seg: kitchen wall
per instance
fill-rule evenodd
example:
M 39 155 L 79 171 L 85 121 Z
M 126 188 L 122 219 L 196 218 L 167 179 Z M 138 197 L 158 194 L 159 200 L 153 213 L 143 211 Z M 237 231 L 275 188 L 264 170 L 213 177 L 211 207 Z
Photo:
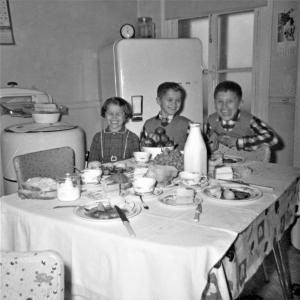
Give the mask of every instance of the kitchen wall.
M 121 25 L 125 23 L 135 23 L 137 15 L 137 1 L 91 0 L 10 0 L 10 7 L 16 45 L 10 46 L 0 46 L 1 56 L 1 71 L 0 86 L 4 87 L 8 81 L 17 81 L 20 87 L 35 88 L 49 93 L 57 103 L 63 104 L 69 107 L 69 115 L 63 117 L 63 121 L 81 126 L 87 134 L 87 146 L 89 147 L 92 137 L 96 131 L 99 131 L 100 123 L 99 109 L 100 105 L 99 99 L 98 50 L 120 38 L 119 31 Z
M 94 134 L 101 126 L 99 114 L 100 105 L 99 96 L 98 50 L 120 38 L 119 33 L 120 26 L 125 23 L 135 24 L 137 16 L 151 16 L 156 24 L 156 36 L 161 38 L 164 28 L 165 4 L 167 0 L 148 1 L 142 0 L 131 1 L 121 0 L 10 0 L 10 5 L 16 45 L 12 46 L 0 46 L 1 56 L 1 67 L 0 86 L 4 87 L 8 81 L 17 81 L 20 87 L 35 88 L 48 92 L 57 102 L 69 106 L 69 116 L 63 116 L 63 120 L 81 126 L 87 134 L 87 148 Z M 276 92 L 271 94 L 269 117 L 276 130 L 283 134 L 289 143 L 289 148 L 280 153 L 280 159 L 285 163 L 290 163 L 293 146 L 293 133 L 289 132 L 293 125 L 293 114 L 295 103 L 299 105 L 299 99 L 288 95 L 277 96 Z M 287 68 L 279 73 L 276 64 L 277 59 L 274 55 L 272 62 L 276 66 L 271 68 L 271 75 L 275 83 L 280 75 L 286 83 L 290 82 L 285 77 L 285 70 L 295 70 Z M 273 27 L 276 27 L 277 12 L 283 8 L 279 6 L 274 12 L 273 19 Z M 298 3 L 298 1 L 279 1 L 287 7 L 291 2 Z M 299 126 L 299 120 L 294 129 L 296 134 Z M 299 154 L 299 145 L 298 141 L 298 148 L 293 151 Z M 178 9 L 177 14 L 179 18 L 182 11 Z M 291 60 L 288 60 L 294 66 L 298 65 Z M 294 71 L 291 76 L 295 76 Z
M 171 15 L 174 19 L 195 16 L 205 12 L 213 6 L 218 11 L 222 11 L 224 4 L 229 10 L 231 4 L 236 7 L 246 5 L 255 7 L 257 5 L 267 5 L 266 8 L 270 13 L 265 13 L 268 19 L 263 22 L 266 27 L 271 26 L 272 38 L 269 55 L 270 64 L 266 63 L 270 69 L 270 77 L 266 84 L 269 84 L 267 95 L 269 104 L 265 106 L 266 112 L 260 112 L 260 114 L 268 116 L 268 122 L 280 136 L 283 141 L 276 152 L 276 161 L 281 164 L 292 165 L 300 167 L 300 88 L 300 51 L 299 46 L 300 32 L 299 28 L 300 24 L 300 17 L 299 12 L 300 6 L 300 2 L 293 0 L 243 1 L 230 1 L 222 0 L 210 2 L 210 6 L 206 8 L 204 2 L 206 1 L 201 1 L 201 12 L 199 12 L 199 1 L 191 0 L 162 0 L 161 10 L 152 16 L 156 19 L 162 22 L 160 26 L 163 34 L 164 26 L 164 15 Z M 278 43 L 277 37 L 278 31 L 278 14 L 286 12 L 292 7 L 295 11 L 294 15 L 296 24 L 296 34 L 294 42 L 284 42 Z M 145 1 L 139 0 L 138 12 L 141 16 L 149 10 L 149 4 Z M 264 27 L 257 29 L 261 31 L 261 35 L 265 35 L 264 39 L 269 39 L 270 35 Z M 166 11 L 165 5 L 171 8 L 171 11 Z M 296 83 L 298 75 L 298 89 Z M 149 1 L 153 7 L 153 1 Z M 298 91 L 296 97 L 296 90 Z
M 297 72 L 298 47 L 299 43 L 297 33 L 299 30 L 299 1 L 274 1 L 272 4 L 273 15 L 272 22 L 272 33 L 270 69 L 269 102 L 269 123 L 282 138 L 282 144 L 276 153 L 278 162 L 284 164 L 293 165 L 294 157 L 294 147 L 295 131 L 300 129 L 295 127 L 295 112 Z M 281 14 L 289 11 L 294 10 L 291 14 L 295 22 L 296 30 L 293 40 L 287 40 L 280 34 L 279 25 L 279 18 Z

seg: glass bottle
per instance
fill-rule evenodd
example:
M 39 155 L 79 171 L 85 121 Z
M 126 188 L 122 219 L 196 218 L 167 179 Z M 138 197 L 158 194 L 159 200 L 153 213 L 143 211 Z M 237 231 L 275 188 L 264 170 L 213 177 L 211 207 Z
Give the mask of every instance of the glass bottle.
M 137 27 L 137 38 L 155 38 L 155 23 L 152 22 L 152 18 L 150 17 L 140 17 L 138 18 Z
M 184 149 L 184 171 L 190 172 L 199 173 L 204 176 L 208 175 L 207 174 L 207 150 L 202 134 L 201 135 L 200 123 L 190 123 L 190 130 Z
M 63 201 L 74 201 L 80 198 L 80 177 L 77 175 L 72 175 L 68 173 L 66 173 L 66 175 L 62 178 L 58 178 L 57 181 L 57 196 L 58 200 Z

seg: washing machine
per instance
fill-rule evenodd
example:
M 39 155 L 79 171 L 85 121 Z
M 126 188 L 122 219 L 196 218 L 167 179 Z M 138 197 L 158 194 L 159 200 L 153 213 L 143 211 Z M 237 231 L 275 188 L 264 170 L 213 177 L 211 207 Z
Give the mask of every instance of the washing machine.
M 79 169 L 83 169 L 85 164 L 85 133 L 81 127 L 63 122 L 63 116 L 60 122 L 48 124 L 33 122 L 28 108 L 32 107 L 36 103 L 52 103 L 53 101 L 49 95 L 40 91 L 12 87 L 8 88 L 0 89 L 0 98 L 1 114 L 0 118 L 1 140 L 1 170 L 2 178 L 1 182 L 0 195 L 13 193 L 17 191 L 17 180 L 13 164 L 13 158 L 18 155 L 43 150 L 66 146 L 73 148 L 75 155 L 75 167 Z

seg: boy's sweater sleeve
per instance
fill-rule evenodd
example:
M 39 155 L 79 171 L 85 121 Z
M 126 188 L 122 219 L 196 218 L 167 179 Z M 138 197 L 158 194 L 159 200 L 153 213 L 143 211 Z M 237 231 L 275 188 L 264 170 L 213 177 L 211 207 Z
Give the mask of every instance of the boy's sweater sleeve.
M 265 123 L 259 119 L 257 117 L 253 116 L 250 122 L 250 125 L 251 129 L 256 133 L 250 136 L 246 136 L 237 139 L 237 149 L 246 150 L 250 151 L 252 150 L 256 150 L 262 143 L 270 145 L 268 146 L 273 146 L 277 144 L 278 143 L 278 139 L 276 135 L 270 127 Z

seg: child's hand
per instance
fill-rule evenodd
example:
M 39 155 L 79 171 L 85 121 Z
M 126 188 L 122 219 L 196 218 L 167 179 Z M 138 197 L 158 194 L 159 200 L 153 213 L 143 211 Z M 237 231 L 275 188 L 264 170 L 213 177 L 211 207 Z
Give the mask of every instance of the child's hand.
M 232 148 L 236 147 L 237 139 L 238 138 L 228 136 L 226 135 L 222 135 L 218 137 L 218 141 L 222 144 L 223 144 L 228 147 L 231 148 Z
M 210 137 L 208 142 L 208 146 L 209 146 L 211 152 L 213 152 L 217 150 L 218 150 L 219 146 L 219 144 L 218 135 L 215 133 L 213 133 Z
M 99 169 L 101 167 L 101 163 L 98 161 L 92 161 L 88 163 L 88 168 L 91 169 Z

